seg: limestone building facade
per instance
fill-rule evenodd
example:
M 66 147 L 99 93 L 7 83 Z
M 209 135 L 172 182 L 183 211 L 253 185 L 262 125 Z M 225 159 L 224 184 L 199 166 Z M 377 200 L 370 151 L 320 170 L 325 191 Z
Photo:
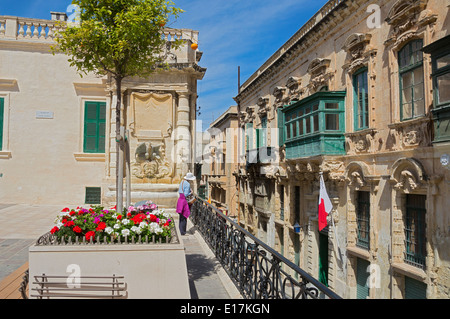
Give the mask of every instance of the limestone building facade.
M 204 165 L 208 165 L 208 169 L 204 171 L 204 176 L 207 182 L 207 188 L 208 200 L 226 215 L 232 216 L 236 216 L 237 211 L 236 203 L 237 195 L 233 173 L 237 170 L 238 164 L 238 127 L 237 106 L 232 106 L 215 120 L 210 125 L 208 132 L 204 133 L 209 137 L 209 143 L 205 149 L 204 154 L 208 156 Z
M 449 45 L 450 23 L 449 2 L 444 0 L 383 0 L 375 2 L 364 0 L 330 0 L 244 83 L 235 99 L 239 109 L 239 126 L 246 132 L 240 141 L 244 145 L 247 163 L 241 164 L 235 174 L 239 193 L 240 224 L 345 298 L 450 298 L 450 283 L 450 221 L 447 209 L 450 204 L 450 173 L 448 161 L 450 150 L 449 112 L 450 102 L 450 49 Z M 333 207 L 327 226 L 322 232 L 318 230 L 319 177 L 322 173 Z
M 107 76 L 100 78 L 89 74 L 81 78 L 69 64 L 68 57 L 62 54 L 52 54 L 50 47 L 55 44 L 54 37 L 57 30 L 57 20 L 68 20 L 65 13 L 52 13 L 52 20 L 46 20 L 6 16 L 0 17 L 0 202 L 7 203 L 74 205 L 93 204 L 114 205 L 116 193 L 115 91 L 114 82 Z M 124 99 L 122 113 L 124 117 L 122 125 L 127 133 L 130 156 L 126 170 L 130 173 L 124 181 L 124 197 L 133 203 L 150 199 L 164 207 L 175 208 L 179 180 L 189 171 L 194 172 L 192 147 L 195 130 L 194 123 L 196 117 L 197 97 L 197 81 L 202 79 L 206 70 L 198 65 L 203 52 L 192 49 L 191 44 L 198 43 L 198 30 L 165 28 L 163 36 L 169 41 L 182 38 L 186 41 L 177 51 L 171 49 L 167 54 L 168 70 L 157 72 L 147 78 L 125 78 L 122 87 Z

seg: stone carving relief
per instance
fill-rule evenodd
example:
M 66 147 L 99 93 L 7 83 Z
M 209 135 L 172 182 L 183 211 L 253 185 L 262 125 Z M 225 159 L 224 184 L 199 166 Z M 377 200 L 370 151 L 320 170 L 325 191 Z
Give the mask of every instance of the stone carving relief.
M 347 53 L 347 58 L 346 62 L 343 66 L 344 69 L 347 69 L 347 72 L 352 73 L 363 67 L 367 67 L 371 63 L 375 63 L 373 58 L 376 54 L 376 50 L 370 46 L 371 34 L 364 34 L 356 33 L 349 36 L 345 42 L 343 48 Z M 370 74 L 371 78 L 375 78 L 375 74 Z
M 391 124 L 388 126 L 390 130 L 388 138 L 387 147 L 392 150 L 402 150 L 411 148 L 422 147 L 426 147 L 431 145 L 431 135 L 432 125 L 431 120 L 427 117 L 417 119 L 393 124 Z
M 310 93 L 310 94 L 314 93 L 318 91 L 325 86 L 329 86 L 329 83 L 334 74 L 333 72 L 328 70 L 331 60 L 327 59 L 315 58 L 311 63 L 308 68 L 308 72 L 310 75 L 310 81 L 307 87 Z
M 392 167 L 391 181 L 397 191 L 401 191 L 405 193 L 409 193 L 423 186 L 426 182 L 427 177 L 426 177 L 424 169 L 421 163 L 417 160 L 413 158 L 402 158 L 397 160 Z
M 340 177 L 341 177 L 345 170 L 345 166 L 343 162 L 339 161 L 324 161 L 321 166 L 321 171 L 325 173 L 328 173 L 328 178 L 335 181 L 339 181 Z
M 299 101 L 304 93 L 305 89 L 301 87 L 301 79 L 297 77 L 291 76 L 288 80 L 286 84 L 287 89 L 289 90 L 287 99 L 288 103 L 292 102 Z
M 352 162 L 347 165 L 345 172 L 342 177 L 347 182 L 349 187 L 358 190 L 368 185 L 368 177 L 370 176 L 370 172 L 368 166 L 364 162 L 356 161 L 357 162 Z
M 275 110 L 282 107 L 288 103 L 289 101 L 289 97 L 287 93 L 289 88 L 285 87 L 278 86 L 274 88 L 273 94 L 274 98 L 275 96 L 274 107 Z
M 138 145 L 135 152 L 135 159 L 132 165 L 132 171 L 134 176 L 140 179 L 147 178 L 151 179 L 153 178 L 162 179 L 160 178 L 172 177 L 172 168 L 166 156 L 165 145 L 164 143 L 160 145 L 156 146 L 149 142 L 145 142 Z
M 388 45 L 392 45 L 394 49 L 398 49 L 405 43 L 412 39 L 419 37 L 420 30 L 423 26 L 430 25 L 432 26 L 437 19 L 437 15 L 430 10 L 425 9 L 429 0 L 398 0 L 393 6 L 389 12 L 386 22 L 392 26 L 387 40 L 384 44 Z
M 321 163 L 316 161 L 288 161 L 286 167 L 287 178 L 292 178 L 299 181 L 311 182 L 319 180 L 319 173 L 321 172 L 326 173 L 327 178 L 335 181 L 339 181 L 345 169 L 344 163 L 339 161 L 325 161 Z
M 345 134 L 345 141 L 346 151 L 348 155 L 351 155 L 374 152 L 376 147 L 375 143 L 376 139 L 375 138 L 377 131 L 373 129 L 364 130 Z
M 267 97 L 260 97 L 258 100 L 257 104 L 258 106 L 258 115 L 261 117 L 267 115 L 270 110 L 269 102 L 269 98 Z

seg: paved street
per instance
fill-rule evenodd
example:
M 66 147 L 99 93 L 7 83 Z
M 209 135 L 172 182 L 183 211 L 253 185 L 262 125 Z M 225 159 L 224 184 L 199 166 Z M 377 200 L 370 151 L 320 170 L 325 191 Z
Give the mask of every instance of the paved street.
M 58 206 L 11 204 L 0 204 L 0 281 L 28 261 L 28 248 L 43 234 L 49 231 L 53 225 L 53 221 L 63 207 Z M 192 299 L 235 299 L 240 298 L 239 293 L 209 248 L 195 228 L 189 220 L 187 236 L 181 236 L 185 246 L 190 289 Z

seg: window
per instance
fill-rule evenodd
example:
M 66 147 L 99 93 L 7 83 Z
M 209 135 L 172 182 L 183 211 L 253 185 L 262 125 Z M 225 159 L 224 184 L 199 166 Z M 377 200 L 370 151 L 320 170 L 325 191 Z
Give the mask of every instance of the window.
M 85 102 L 85 111 L 84 134 L 84 144 L 83 151 L 86 153 L 105 153 L 105 130 L 106 108 L 106 103 L 102 102 Z
M 101 204 L 101 188 L 99 187 L 86 187 L 85 192 L 85 203 L 88 204 L 96 205 L 97 204 Z
M 257 148 L 262 147 L 266 147 L 267 145 L 267 117 L 263 117 L 262 119 L 261 117 L 261 128 L 257 130 Z
M 280 193 L 280 219 L 284 221 L 284 195 L 285 189 L 284 185 L 280 185 L 280 189 L 279 187 Z
M 421 116 L 425 114 L 424 85 L 423 54 L 421 50 L 423 45 L 423 40 L 413 40 L 404 46 L 399 52 L 398 56 L 400 80 L 400 90 L 401 120 L 406 120 Z
M 253 123 L 247 123 L 245 128 L 246 132 L 245 131 L 246 141 L 246 150 L 249 150 L 253 148 Z
M 354 120 L 355 130 L 365 129 L 369 127 L 369 110 L 368 84 L 368 72 L 366 67 L 358 72 L 353 76 L 354 98 Z
M 405 299 L 426 299 L 426 293 L 427 285 L 424 283 L 416 280 L 409 277 L 405 276 Z
M 445 105 L 450 104 L 450 53 L 445 54 L 445 55 L 435 58 L 433 62 L 433 76 L 434 80 L 435 102 L 435 107 L 441 107 Z
M 431 112 L 433 117 L 434 133 L 433 143 L 444 143 L 450 141 L 450 35 L 448 35 L 428 45 L 422 49 L 424 52 L 431 55 L 433 69 L 432 73 L 433 87 L 433 103 L 434 107 Z
M 365 191 L 358 191 L 357 194 L 356 218 L 357 222 L 357 246 L 365 249 L 369 249 L 369 245 L 370 241 L 369 242 L 370 218 L 370 193 Z
M 294 219 L 293 224 L 297 223 L 296 222 L 300 223 L 300 186 L 295 186 L 294 189 Z
M 286 136 L 288 140 L 298 137 L 306 136 L 309 134 L 316 133 L 322 130 L 329 131 L 339 131 L 342 114 L 343 114 L 339 103 L 338 103 L 324 101 L 319 103 L 315 103 L 293 111 L 287 114 L 285 127 L 286 131 Z M 322 120 L 325 124 L 320 124 Z M 323 115 L 323 120 L 321 119 Z
M 405 262 L 412 265 L 423 269 L 425 266 L 426 246 L 425 227 L 426 199 L 426 195 L 420 195 L 406 194 L 406 200 L 405 229 L 405 237 L 406 249 Z
M 369 277 L 370 274 L 368 270 L 370 266 L 369 262 L 360 258 L 357 258 L 356 274 L 357 294 L 357 299 L 367 299 L 369 296 L 369 288 L 367 284 Z
M 0 152 L 3 148 L 3 135 L 4 117 L 4 99 L 2 98 L 0 98 Z

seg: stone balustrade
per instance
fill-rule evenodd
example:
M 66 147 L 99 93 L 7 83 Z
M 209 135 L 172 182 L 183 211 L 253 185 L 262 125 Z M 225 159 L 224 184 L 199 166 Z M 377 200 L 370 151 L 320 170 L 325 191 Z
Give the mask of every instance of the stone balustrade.
M 61 28 L 65 28 L 66 23 L 55 20 L 36 19 L 30 18 L 25 18 L 10 16 L 0 16 L 0 38 L 7 38 L 19 40 L 27 40 L 52 42 L 54 39 L 57 33 Z M 187 29 L 179 29 L 165 28 L 162 33 L 162 36 L 168 41 L 173 41 L 177 39 L 183 39 L 194 43 L 198 43 L 198 31 Z

